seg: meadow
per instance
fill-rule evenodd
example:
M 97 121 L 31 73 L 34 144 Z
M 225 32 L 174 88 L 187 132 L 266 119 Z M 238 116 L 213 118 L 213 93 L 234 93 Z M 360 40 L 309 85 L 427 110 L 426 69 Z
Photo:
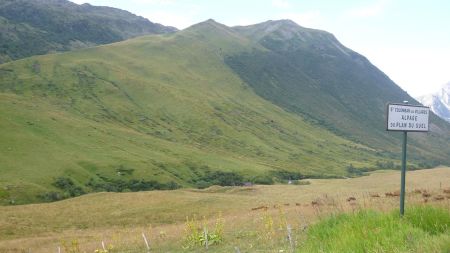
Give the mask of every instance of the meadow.
M 259 184 L 269 184 L 290 178 L 278 177 L 277 173 L 294 173 L 301 178 L 353 177 L 372 170 L 397 168 L 401 135 L 384 131 L 384 105 L 390 101 L 413 100 L 382 73 L 358 55 L 344 54 L 336 47 L 337 41 L 324 32 L 302 28 L 290 22 L 268 22 L 252 28 L 272 31 L 264 36 L 271 41 L 285 41 L 287 48 L 298 48 L 305 33 L 311 39 L 307 44 L 311 46 L 319 44 L 329 49 L 328 54 L 337 56 L 323 58 L 323 51 L 309 47 L 299 51 L 312 51 L 309 57 L 288 51 L 278 52 L 273 44 L 267 45 L 243 32 L 210 20 L 170 35 L 149 35 L 111 44 L 74 51 L 30 57 L 0 65 L 0 174 L 0 205 L 25 204 L 51 201 L 101 191 L 131 191 L 183 187 L 210 187 L 212 173 L 233 173 L 242 182 L 221 185 L 236 185 L 248 181 Z M 426 168 L 449 164 L 450 127 L 441 120 L 431 116 L 432 130 L 430 134 L 409 134 L 408 157 L 411 168 Z M 69 178 L 75 186 L 68 190 L 54 186 L 59 178 Z M 280 37 L 276 34 L 296 34 L 297 40 Z M 141 187 L 134 187 L 135 180 L 146 180 Z M 150 180 L 165 186 L 156 187 Z M 309 59 L 306 66 L 301 59 Z
M 130 193 L 96 193 L 52 203 L 6 206 L 0 207 L 0 252 L 96 252 L 148 252 L 143 236 L 145 235 L 151 252 L 322 252 L 344 252 L 343 248 L 356 241 L 366 241 L 367 244 L 350 245 L 356 253 L 367 247 L 374 247 L 372 252 L 447 252 L 450 240 L 449 227 L 450 193 L 450 168 L 440 167 L 434 169 L 411 171 L 407 173 L 407 184 L 406 215 L 404 221 L 398 218 L 399 171 L 378 171 L 362 177 L 345 179 L 316 179 L 302 180 L 297 185 L 257 185 L 246 187 L 227 187 L 213 186 L 206 189 L 182 189 L 170 191 L 157 191 Z M 320 238 L 320 245 L 310 238 Z M 355 228 L 360 228 L 360 239 Z M 205 246 L 206 237 L 209 247 Z M 444 224 L 440 228 L 435 224 Z
M 70 253 L 97 252 L 316 252 L 449 252 L 449 225 L 450 170 L 446 167 L 417 171 L 413 170 L 450 164 L 450 125 L 432 114 L 429 134 L 410 134 L 408 141 L 408 180 L 407 215 L 401 220 L 397 214 L 399 181 L 400 134 L 385 131 L 384 111 L 387 103 L 399 101 L 417 102 L 361 55 L 343 46 L 331 33 L 301 27 L 290 20 L 270 21 L 248 27 L 227 27 L 211 19 L 172 34 L 150 35 L 110 44 L 62 53 L 34 56 L 0 65 L 0 252 L 66 252 Z

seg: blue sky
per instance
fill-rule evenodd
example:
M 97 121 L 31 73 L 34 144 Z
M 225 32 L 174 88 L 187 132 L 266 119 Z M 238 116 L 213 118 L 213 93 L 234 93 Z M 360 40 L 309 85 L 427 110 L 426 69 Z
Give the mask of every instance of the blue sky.
M 202 0 L 73 0 L 79 4 L 87 2 L 93 5 L 100 5 L 117 7 L 147 18 L 152 21 L 182 29 L 210 18 L 229 26 L 254 24 L 268 20 L 285 19 L 290 19 L 302 26 L 325 30 L 332 33 L 346 46 L 364 55 L 394 81 L 413 96 L 434 92 L 442 85 L 450 81 L 450 1 L 442 0 L 419 1 L 411 0 L 350 0 L 346 1 L 318 0 L 313 1 L 291 0 L 230 0 L 224 1 Z

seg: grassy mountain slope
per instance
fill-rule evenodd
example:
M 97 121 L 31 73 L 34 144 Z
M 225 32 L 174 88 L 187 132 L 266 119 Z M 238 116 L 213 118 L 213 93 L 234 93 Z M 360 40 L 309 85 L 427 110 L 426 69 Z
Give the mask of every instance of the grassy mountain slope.
M 174 32 L 175 28 L 161 25 L 123 10 L 107 7 L 92 6 L 88 4 L 78 5 L 66 0 L 0 0 L 0 63 L 25 57 L 57 51 L 62 51 L 115 42 L 145 34 L 160 34 Z
M 238 180 L 265 182 L 273 177 L 298 177 L 298 173 L 311 176 L 336 176 L 349 174 L 346 169 L 350 163 L 357 167 L 372 167 L 379 159 L 377 150 L 349 141 L 305 120 L 302 116 L 287 112 L 259 96 L 225 64 L 226 55 L 239 54 L 265 49 L 250 40 L 215 22 L 208 21 L 169 36 L 148 36 L 108 45 L 60 54 L 38 56 L 0 65 L 0 113 L 1 117 L 0 150 L 2 195 L 4 200 L 34 201 L 39 193 L 59 190 L 51 184 L 58 176 L 70 177 L 87 192 L 94 189 L 85 185 L 91 180 L 101 184 L 106 181 L 139 179 L 172 182 L 186 186 L 200 185 L 213 177 L 221 177 L 216 171 L 237 173 Z M 275 171 L 292 171 L 280 175 Z
M 390 102 L 400 102 L 407 100 L 414 104 L 419 104 L 364 57 L 340 44 L 332 34 L 324 31 L 304 28 L 287 19 L 279 21 L 272 21 L 245 27 L 234 27 L 235 31 L 257 42 L 267 50 L 258 50 L 228 57 L 227 63 L 243 80 L 251 86 L 256 93 L 284 109 L 297 114 L 315 123 L 325 126 L 335 133 L 348 139 L 376 148 L 397 152 L 400 145 L 400 134 L 385 132 L 385 112 L 386 104 Z M 444 163 L 449 163 L 450 145 L 450 125 L 432 114 L 431 119 L 432 131 L 429 135 L 417 134 L 410 134 L 411 149 L 415 150 L 414 159 L 434 159 Z
M 126 191 L 173 188 L 179 186 L 206 186 L 210 184 L 233 184 L 247 181 L 270 183 L 274 177 L 286 179 L 308 176 L 320 177 L 357 175 L 360 169 L 393 168 L 398 159 L 399 149 L 384 132 L 384 128 L 368 127 L 365 135 L 364 118 L 343 103 L 364 102 L 365 97 L 354 93 L 355 82 L 344 84 L 352 87 L 333 93 L 328 91 L 319 75 L 313 79 L 307 71 L 319 71 L 304 65 L 299 57 L 291 61 L 288 55 L 269 47 L 249 33 L 230 28 L 210 20 L 173 34 L 146 36 L 108 45 L 59 54 L 32 57 L 0 65 L 0 128 L 0 158 L 1 162 L 0 196 L 4 204 L 13 201 L 18 203 L 59 198 L 54 192 L 63 192 L 65 197 L 92 191 Z M 410 138 L 423 138 L 420 144 L 410 149 L 411 163 L 423 166 L 435 162 L 448 163 L 448 127 L 433 119 L 433 133 Z M 367 117 L 381 118 L 375 125 L 382 124 L 383 112 L 366 110 Z M 382 78 L 375 72 L 367 72 L 367 79 Z M 354 136 L 345 131 L 353 126 L 356 130 Z M 389 89 L 380 84 L 381 88 L 372 88 L 383 95 L 382 89 Z M 282 34 L 286 33 L 282 26 L 275 29 Z M 335 66 L 333 73 L 340 74 L 342 70 Z M 316 108 L 309 107 L 303 100 L 310 101 Z M 302 47 L 301 43 L 296 42 L 289 46 Z M 324 78 L 330 73 L 322 69 Z M 291 94 L 300 96 L 297 102 Z M 301 83 L 291 82 L 298 77 Z M 266 78 L 257 79 L 256 73 Z M 322 45 L 317 41 L 310 45 Z M 268 82 L 277 88 L 269 88 Z M 387 98 L 376 96 L 381 101 Z

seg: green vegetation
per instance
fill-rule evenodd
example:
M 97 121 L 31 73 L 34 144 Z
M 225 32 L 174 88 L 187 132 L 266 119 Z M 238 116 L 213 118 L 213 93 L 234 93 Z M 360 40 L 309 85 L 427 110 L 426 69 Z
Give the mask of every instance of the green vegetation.
M 224 220 L 222 217 L 218 217 L 215 222 L 213 230 L 208 229 L 207 221 L 203 221 L 203 225 L 194 217 L 190 219 L 187 217 L 185 225 L 185 236 L 183 245 L 183 249 L 197 249 L 201 247 L 211 246 L 223 243 L 224 239 Z
M 113 8 L 92 6 L 88 4 L 78 5 L 66 0 L 42 0 L 38 1 L 18 0 L 1 0 L 0 5 L 0 63 L 31 56 L 59 51 L 63 51 L 119 41 L 145 34 L 162 34 L 176 31 L 175 27 L 167 27 L 154 23 L 125 11 Z
M 206 237 L 210 247 L 208 252 L 235 252 L 237 247 L 243 252 L 275 252 L 308 249 L 319 243 L 311 236 L 323 236 L 323 247 L 341 239 L 351 247 L 362 247 L 352 244 L 351 237 L 357 240 L 368 241 L 367 246 L 373 246 L 381 252 L 447 252 L 449 213 L 450 168 L 446 167 L 408 172 L 405 217 L 402 222 L 398 217 L 398 197 L 385 196 L 384 192 L 392 192 L 399 189 L 399 171 L 376 171 L 367 176 L 347 179 L 308 179 L 309 185 L 258 185 L 249 187 L 215 186 L 204 189 L 180 189 L 169 191 L 125 192 L 121 193 L 107 192 L 89 194 L 57 202 L 12 206 L 0 206 L 0 252 L 19 251 L 52 252 L 60 246 L 62 250 L 79 248 L 77 252 L 92 252 L 102 248 L 101 241 L 105 242 L 105 248 L 113 247 L 112 252 L 147 252 L 142 233 L 146 235 L 150 243 L 151 252 L 204 252 Z M 417 190 L 429 194 L 428 201 L 424 204 L 424 198 Z M 334 214 L 330 221 L 322 225 L 321 221 Z M 359 210 L 375 210 L 360 213 Z M 310 252 L 318 252 L 319 246 Z M 446 198 L 438 200 L 438 195 Z M 356 199 L 349 202 L 348 197 Z M 341 248 L 346 245 L 335 244 Z M 289 233 L 292 240 L 288 240 Z
M 384 214 L 373 211 L 360 211 L 355 214 L 340 214 L 326 219 L 314 225 L 309 229 L 307 241 L 303 244 L 298 252 L 408 252 L 448 252 L 450 249 L 450 213 L 448 209 L 429 207 L 415 207 L 408 209 L 407 214 L 403 219 L 399 217 L 397 210 L 390 214 Z
M 88 192 L 131 192 L 155 190 L 172 190 L 180 188 L 180 185 L 172 181 L 167 183 L 163 183 L 153 180 L 148 181 L 143 179 L 138 180 L 134 179 L 125 180 L 121 179 L 111 179 L 100 176 L 100 180 L 91 178 L 83 187 L 76 185 L 71 178 L 59 177 L 51 184 L 61 191 L 55 192 L 56 191 L 46 192 L 39 195 L 39 198 L 46 202 L 56 201 L 72 197 L 76 197 L 87 193 Z
M 388 165 L 397 162 L 399 149 L 388 133 L 373 126 L 367 128 L 367 138 L 356 134 L 352 137 L 333 131 L 324 123 L 330 107 L 353 113 L 322 96 L 326 87 L 310 80 L 294 85 L 291 79 L 279 83 L 278 87 L 292 84 L 292 95 L 301 87 L 313 87 L 306 96 L 315 98 L 317 117 L 313 119 L 305 114 L 297 113 L 259 93 L 253 79 L 246 77 L 229 62 L 241 62 L 243 70 L 259 69 L 259 73 L 270 74 L 277 59 L 284 61 L 280 53 L 244 33 L 209 20 L 174 34 L 146 36 L 108 45 L 64 53 L 32 57 L 0 65 L 0 149 L 1 171 L 0 186 L 5 192 L 0 195 L 1 204 L 20 204 L 75 196 L 82 192 L 77 189 L 63 189 L 54 184 L 54 178 L 68 178 L 85 192 L 106 191 L 128 191 L 185 187 L 207 187 L 211 185 L 237 185 L 247 182 L 269 184 L 304 178 L 335 178 L 361 175 L 375 168 L 378 161 Z M 411 147 L 408 154 L 412 165 L 448 162 L 450 130 L 439 121 L 431 119 L 438 130 L 425 137 L 421 135 L 411 135 Z M 277 58 L 251 62 L 239 61 L 240 57 L 263 52 L 274 54 Z M 365 121 L 355 116 L 349 117 L 335 120 L 349 127 Z M 381 118 L 382 113 L 376 110 L 366 110 L 367 117 Z M 294 74 L 281 63 L 274 78 L 282 77 L 281 69 Z M 373 82 L 381 77 L 378 71 L 366 75 Z M 340 96 L 359 97 L 345 88 Z M 357 89 L 358 82 L 350 78 L 347 86 Z M 289 64 L 310 69 L 297 59 Z M 270 22 L 264 25 L 281 24 L 278 29 L 284 29 L 284 22 Z M 313 41 L 320 39 L 323 32 L 317 32 L 318 37 L 312 36 Z M 284 98 L 279 93 L 270 91 L 275 97 Z M 268 76 L 259 84 L 263 84 L 273 76 Z M 381 92 L 377 99 L 386 101 Z M 325 45 L 333 42 L 328 39 L 321 43 Z M 267 64 L 267 72 L 260 69 Z M 298 101 L 305 100 L 298 94 Z M 361 97 L 374 95 L 363 93 Z
M 101 191 L 114 192 L 125 192 L 130 191 L 135 192 L 139 191 L 160 190 L 172 190 L 180 188 L 178 184 L 172 181 L 167 183 L 161 183 L 154 180 L 147 181 L 142 179 L 140 180 L 132 179 L 128 181 L 122 180 L 113 180 L 105 178 L 103 182 L 98 182 L 92 179 L 85 185 L 93 190 L 97 192 Z
M 226 186 L 239 186 L 243 185 L 244 181 L 244 179 L 240 174 L 232 172 L 212 171 L 206 170 L 206 173 L 202 176 L 193 180 L 194 185 L 200 189 L 205 188 L 206 188 L 213 185 Z
M 259 43 L 264 49 L 230 55 L 226 58 L 226 62 L 257 94 L 288 111 L 299 115 L 312 124 L 323 127 L 338 135 L 381 151 L 379 157 L 391 157 L 398 153 L 401 142 L 400 136 L 385 131 L 385 108 L 387 103 L 404 101 L 417 102 L 363 56 L 347 48 L 328 32 L 300 27 L 288 19 L 278 21 L 270 21 L 251 26 L 234 28 L 235 31 Z M 450 162 L 446 157 L 449 151 L 450 135 L 440 135 L 440 131 L 450 133 L 450 125 L 432 114 L 431 120 L 437 129 L 425 137 L 412 134 L 409 139 L 410 149 L 409 159 L 421 163 L 436 163 L 446 164 Z
M 409 208 L 407 213 L 405 215 L 405 220 L 413 226 L 422 230 L 432 235 L 444 234 L 445 233 L 450 233 L 450 215 L 449 210 L 446 210 L 434 208 L 427 206 L 422 207 L 417 207 Z

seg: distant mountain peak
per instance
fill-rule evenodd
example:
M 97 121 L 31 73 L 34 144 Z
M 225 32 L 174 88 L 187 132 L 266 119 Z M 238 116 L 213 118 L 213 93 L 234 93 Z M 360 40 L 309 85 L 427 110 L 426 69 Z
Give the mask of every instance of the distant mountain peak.
M 448 105 L 450 105 L 450 82 L 448 82 L 448 83 L 444 85 L 440 91 L 441 98 L 442 98 L 444 102 Z
M 232 28 L 232 29 L 254 41 L 258 42 L 265 47 L 277 51 L 286 51 L 295 50 L 301 47 L 308 48 L 311 50 L 317 50 L 324 54 L 329 49 L 334 52 L 337 48 L 339 52 L 348 56 L 352 55 L 355 57 L 362 58 L 341 44 L 335 37 L 334 35 L 326 31 L 302 27 L 293 21 L 288 19 L 283 19 L 281 20 L 269 20 L 265 22 L 253 25 L 245 26 L 237 26 Z
M 293 21 L 289 19 L 283 19 L 279 20 L 269 20 L 265 22 L 261 23 L 262 25 L 273 26 L 279 26 L 277 27 L 283 26 L 297 28 L 301 28 L 301 26 Z
M 188 29 L 196 29 L 204 27 L 211 27 L 225 29 L 229 29 L 229 27 L 223 24 L 218 22 L 215 20 L 211 18 L 193 25 L 187 28 Z
M 211 18 L 208 19 L 203 22 L 206 23 L 214 23 L 221 24 L 219 23 L 215 20 Z
M 303 28 L 291 20 L 284 19 L 282 20 L 270 20 L 257 24 L 245 26 L 236 26 L 232 28 L 236 30 L 242 32 L 247 35 L 253 38 L 260 39 L 264 37 L 277 31 L 282 31 L 284 37 L 288 39 L 296 33 Z
M 450 81 L 442 86 L 440 90 L 434 93 L 422 96 L 417 98 L 423 105 L 428 106 L 430 107 L 432 111 L 440 117 L 449 122 L 450 122 Z

